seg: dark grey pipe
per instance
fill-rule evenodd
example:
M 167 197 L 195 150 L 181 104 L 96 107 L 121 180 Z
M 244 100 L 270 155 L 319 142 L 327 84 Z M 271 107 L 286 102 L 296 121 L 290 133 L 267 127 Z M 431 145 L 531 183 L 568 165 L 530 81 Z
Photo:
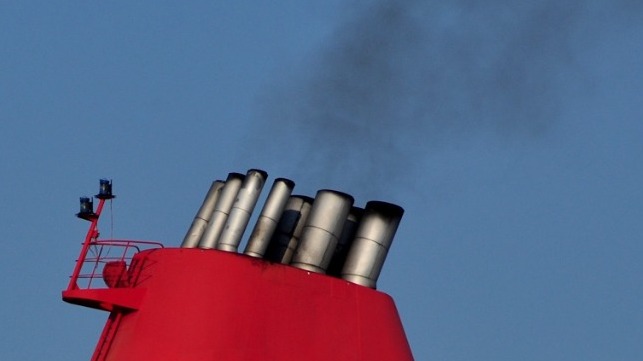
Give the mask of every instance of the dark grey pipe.
M 333 256 L 329 265 L 326 273 L 333 276 L 340 277 L 342 269 L 353 241 L 360 222 L 364 212 L 364 208 L 352 207 L 343 228 L 341 235 L 339 239 Z
M 371 201 L 366 204 L 365 210 L 354 240 L 341 273 L 342 278 L 350 282 L 376 289 L 376 283 L 394 236 L 404 212 L 403 208 L 393 204 L 379 201 Z
M 333 255 L 344 225 L 353 203 L 353 197 L 347 194 L 331 190 L 320 190 L 317 193 L 307 221 L 304 227 L 300 243 L 297 248 L 291 262 L 292 266 L 306 270 L 319 273 L 325 273 Z
M 309 215 L 314 200 L 311 197 L 295 195 L 290 197 L 278 222 L 277 227 L 270 242 L 264 258 L 270 261 L 285 264 L 289 264 L 301 237 L 304 225 Z
M 247 255 L 254 257 L 262 258 L 266 252 L 271 239 L 277 227 L 277 225 L 295 185 L 293 181 L 283 178 L 277 178 L 274 182 L 260 215 L 250 236 L 244 252 Z
M 245 175 L 238 173 L 230 173 L 220 194 L 211 217 L 198 245 L 199 248 L 212 249 L 216 247 L 216 243 L 225 225 L 229 213 L 235 200 Z
M 221 180 L 217 180 L 213 182 L 204 200 L 183 240 L 181 247 L 186 248 L 193 248 L 197 246 L 202 235 L 214 210 L 216 202 L 225 183 Z
M 268 175 L 264 170 L 252 169 L 248 171 L 229 214 L 225 225 L 216 245 L 216 249 L 232 252 L 237 252 L 238 246 L 244 233 L 251 215 L 253 211 L 264 185 Z

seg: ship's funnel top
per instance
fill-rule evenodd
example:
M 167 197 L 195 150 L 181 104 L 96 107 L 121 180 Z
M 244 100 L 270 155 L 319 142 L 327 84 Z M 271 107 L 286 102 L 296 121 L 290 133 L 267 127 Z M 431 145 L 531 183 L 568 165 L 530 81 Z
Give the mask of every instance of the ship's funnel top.
M 246 175 L 231 173 L 226 180 L 213 182 L 180 248 L 166 248 L 160 243 L 148 241 L 101 239 L 98 225 L 106 200 L 112 199 L 111 182 L 102 180 L 95 211 L 91 197 L 81 197 L 79 217 L 89 220 L 90 225 L 63 298 L 66 302 L 111 312 L 91 360 L 99 361 L 132 360 L 180 360 L 184 361 L 235 360 L 325 361 L 331 360 L 372 361 L 414 361 L 394 303 L 389 295 L 373 290 L 392 239 L 403 213 L 402 208 L 385 202 L 368 202 L 364 208 L 353 207 L 353 196 L 333 190 L 319 190 L 315 197 L 291 195 L 295 183 L 281 177 L 275 181 L 260 215 L 245 254 L 236 254 L 242 234 L 268 175 L 264 172 L 251 169 Z
M 315 198 L 291 194 L 295 184 L 290 179 L 276 178 L 246 244 L 245 255 L 291 266 L 308 271 L 341 278 L 374 289 L 390 246 L 404 211 L 397 205 L 380 201 L 369 201 L 364 208 L 353 206 L 354 198 L 350 195 L 335 190 L 323 189 L 318 191 Z M 257 169 L 250 169 L 246 174 L 230 173 L 225 182 L 217 181 L 213 183 L 182 244 L 183 248 L 213 249 L 237 253 L 246 228 L 267 178 L 267 172 Z

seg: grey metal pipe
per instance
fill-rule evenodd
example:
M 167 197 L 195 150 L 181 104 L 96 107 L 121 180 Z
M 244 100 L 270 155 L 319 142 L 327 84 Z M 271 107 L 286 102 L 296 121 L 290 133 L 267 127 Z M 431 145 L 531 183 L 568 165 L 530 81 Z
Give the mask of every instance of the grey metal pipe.
M 230 173 L 227 178 L 224 186 L 216 203 L 215 208 L 198 245 L 199 248 L 213 249 L 216 245 L 216 243 L 225 225 L 229 213 L 235 200 L 245 176 L 239 173 Z
M 280 218 L 276 229 L 270 242 L 264 258 L 270 261 L 285 264 L 289 264 L 298 244 L 306 221 L 309 215 L 314 201 L 311 197 L 295 195 L 289 198 Z
M 227 221 L 217 243 L 216 248 L 220 250 L 231 252 L 237 252 L 238 246 L 244 233 L 251 215 L 253 211 L 268 175 L 265 171 L 256 169 L 250 169 L 247 173 L 228 216 Z
M 365 210 L 354 240 L 341 273 L 342 278 L 350 282 L 376 289 L 376 283 L 394 236 L 404 212 L 403 208 L 393 204 L 379 201 L 371 201 L 366 204 Z
M 254 257 L 262 258 L 266 252 L 272 237 L 277 227 L 277 225 L 295 185 L 293 181 L 283 178 L 277 178 L 274 182 L 260 215 L 250 236 L 244 252 L 247 255 Z
M 338 241 L 354 200 L 353 197 L 347 194 L 331 190 L 322 190 L 318 191 L 308 218 L 303 230 L 301 241 L 298 246 L 291 262 L 292 266 L 313 272 L 321 273 L 325 273 L 333 255 Z
M 195 216 L 190 228 L 189 229 L 186 234 L 181 245 L 182 248 L 193 248 L 197 246 L 202 235 L 214 210 L 216 202 L 225 183 L 221 180 L 213 181 L 200 208 Z
M 358 228 L 360 222 L 364 212 L 364 208 L 352 207 L 344 225 L 341 235 L 339 239 L 334 253 L 326 273 L 333 276 L 340 277 L 342 269 Z

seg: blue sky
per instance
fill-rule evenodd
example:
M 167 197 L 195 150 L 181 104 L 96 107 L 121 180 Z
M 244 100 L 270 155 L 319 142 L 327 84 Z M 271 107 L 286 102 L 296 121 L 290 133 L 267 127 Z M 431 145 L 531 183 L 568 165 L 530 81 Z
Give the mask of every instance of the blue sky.
M 103 236 L 161 241 L 167 246 L 178 246 L 212 180 L 252 168 L 266 169 L 270 176 L 295 179 L 298 194 L 314 195 L 317 189 L 330 188 L 353 194 L 358 205 L 376 199 L 398 203 L 407 210 L 377 286 L 395 298 L 416 360 L 640 360 L 643 356 L 643 271 L 643 161 L 643 56 L 641 5 L 629 1 L 537 2 L 527 5 L 498 1 L 480 5 L 463 2 L 252 2 L 61 2 L 1 1 L 0 10 L 0 234 L 4 247 L 0 255 L 3 295 L 0 300 L 0 360 L 88 360 L 108 314 L 63 303 L 60 298 L 88 224 L 75 218 L 79 196 L 95 194 L 99 177 L 114 180 L 113 224 L 102 224 Z

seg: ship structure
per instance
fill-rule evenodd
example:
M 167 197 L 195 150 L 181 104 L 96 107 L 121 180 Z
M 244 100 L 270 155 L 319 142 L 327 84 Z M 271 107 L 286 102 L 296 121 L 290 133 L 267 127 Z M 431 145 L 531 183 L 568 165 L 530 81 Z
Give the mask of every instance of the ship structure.
M 105 311 L 109 314 L 91 361 L 131 360 L 232 361 L 252 360 L 273 361 L 317 361 L 340 360 L 363 361 L 410 361 L 413 357 L 393 299 L 377 289 L 377 279 L 403 214 L 402 207 L 381 201 L 368 201 L 363 208 L 355 206 L 353 196 L 333 190 L 321 190 L 313 197 L 292 194 L 295 184 L 289 179 L 279 178 L 274 181 L 243 250 L 238 249 L 267 178 L 266 172 L 252 168 L 246 174 L 230 173 L 226 179 L 213 182 L 180 246 L 168 247 L 159 242 L 107 239 L 100 238 L 98 225 L 104 205 L 114 199 L 111 180 L 100 179 L 99 193 L 94 197 L 81 197 L 78 217 L 89 222 L 89 228 L 66 290 L 62 292 L 63 301 Z M 99 203 L 94 211 L 94 199 Z

